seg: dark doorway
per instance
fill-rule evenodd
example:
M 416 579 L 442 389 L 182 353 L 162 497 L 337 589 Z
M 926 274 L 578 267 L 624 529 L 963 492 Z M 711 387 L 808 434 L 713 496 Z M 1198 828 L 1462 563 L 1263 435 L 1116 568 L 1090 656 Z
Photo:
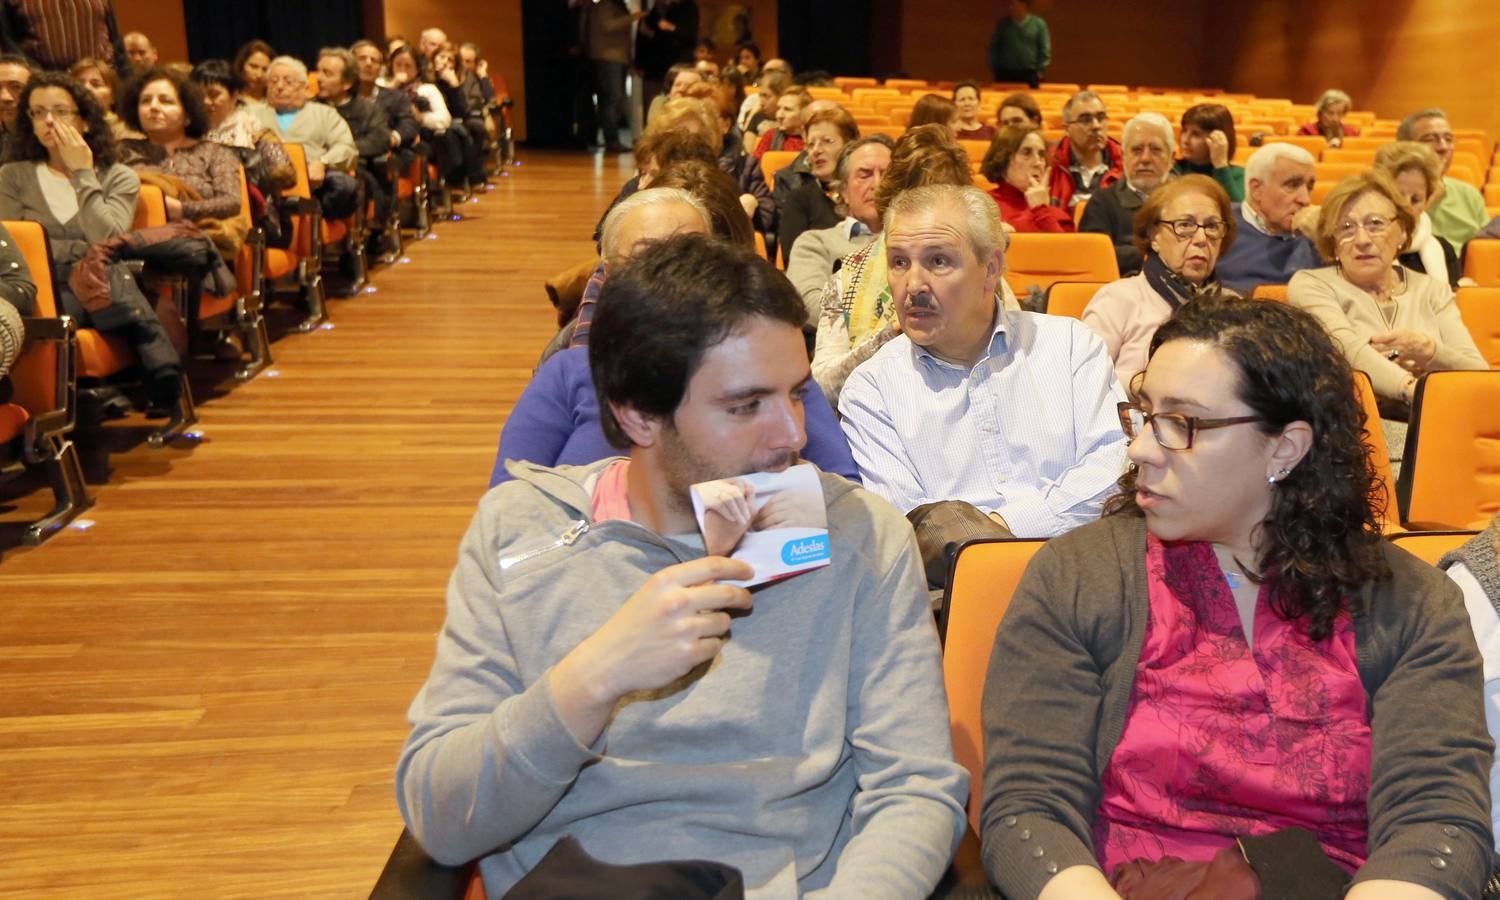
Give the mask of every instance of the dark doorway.
M 271 44 L 280 53 L 313 63 L 319 49 L 326 46 L 346 46 L 364 35 L 364 0 L 232 0 L 184 0 L 184 10 L 190 57 L 194 62 L 212 58 L 232 59 L 242 44 L 257 37 Z

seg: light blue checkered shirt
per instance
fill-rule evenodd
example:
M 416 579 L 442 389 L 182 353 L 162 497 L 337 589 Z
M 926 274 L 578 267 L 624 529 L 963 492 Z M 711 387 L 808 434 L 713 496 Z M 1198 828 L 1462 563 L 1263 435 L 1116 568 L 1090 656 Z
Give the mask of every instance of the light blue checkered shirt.
M 906 512 L 923 503 L 953 499 L 968 501 L 986 513 L 998 512 L 1018 537 L 1050 537 L 1095 519 L 1124 469 L 1126 444 L 1115 405 L 1124 399 L 1104 343 L 1077 319 L 1001 309 L 987 353 L 968 370 L 936 358 L 901 334 L 850 374 L 838 401 L 843 427 L 866 486 Z

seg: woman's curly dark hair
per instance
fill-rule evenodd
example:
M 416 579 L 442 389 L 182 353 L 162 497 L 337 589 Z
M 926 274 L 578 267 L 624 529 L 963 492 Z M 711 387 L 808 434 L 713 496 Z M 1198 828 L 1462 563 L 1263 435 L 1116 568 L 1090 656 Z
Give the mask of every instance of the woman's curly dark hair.
M 1150 353 L 1173 340 L 1197 341 L 1217 346 L 1239 371 L 1238 397 L 1264 419 L 1259 428 L 1272 435 L 1294 420 L 1310 424 L 1314 439 L 1304 459 L 1273 489 L 1270 511 L 1259 527 L 1265 548 L 1258 570 L 1281 583 L 1272 610 L 1285 621 L 1306 620 L 1308 634 L 1317 641 L 1327 637 L 1339 612 L 1362 613 L 1354 594 L 1362 585 L 1390 577 L 1382 552 L 1380 517 L 1389 499 L 1370 455 L 1364 412 L 1356 394 L 1352 368 L 1318 321 L 1310 314 L 1282 303 L 1244 299 L 1216 293 L 1183 305 L 1154 333 Z M 1107 501 L 1104 514 L 1142 514 L 1135 500 L 1135 466 L 1119 482 L 1122 493 Z
M 5 161 L 43 161 L 49 159 L 49 153 L 36 136 L 33 123 L 28 113 L 33 92 L 42 88 L 60 88 L 68 92 L 77 107 L 80 117 L 84 124 L 83 137 L 93 156 L 95 168 L 99 170 L 107 168 L 116 161 L 116 145 L 112 129 L 105 118 L 104 111 L 91 91 L 69 75 L 57 72 L 38 72 L 31 76 L 19 99 L 15 133 L 9 143 Z
M 194 139 L 201 138 L 212 126 L 203 98 L 201 87 L 184 74 L 170 67 L 157 66 L 131 79 L 117 102 L 117 112 L 132 130 L 143 133 L 139 113 L 139 100 L 146 86 L 156 81 L 166 81 L 173 85 L 184 111 L 184 128 L 187 136 Z

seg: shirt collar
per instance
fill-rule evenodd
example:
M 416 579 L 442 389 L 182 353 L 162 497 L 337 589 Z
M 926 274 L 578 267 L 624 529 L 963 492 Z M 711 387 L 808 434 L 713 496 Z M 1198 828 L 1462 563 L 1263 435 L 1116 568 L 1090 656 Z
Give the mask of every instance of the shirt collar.
M 847 216 L 840 224 L 843 233 L 848 241 L 862 236 L 873 235 L 874 233 L 868 226 L 851 216 Z
M 991 334 L 991 339 L 984 354 L 976 360 L 966 371 L 971 371 L 981 363 L 993 355 L 998 343 L 1003 342 L 1007 330 L 1006 311 L 1001 302 L 1001 289 L 998 285 L 994 302 L 994 323 Z M 922 347 L 913 342 L 912 346 L 919 360 L 927 360 L 933 365 L 953 371 L 965 371 L 961 366 L 941 359 Z
M 1271 235 L 1262 216 L 1247 202 L 1243 202 L 1240 207 L 1242 216 L 1245 220 L 1246 224 L 1264 234 Z

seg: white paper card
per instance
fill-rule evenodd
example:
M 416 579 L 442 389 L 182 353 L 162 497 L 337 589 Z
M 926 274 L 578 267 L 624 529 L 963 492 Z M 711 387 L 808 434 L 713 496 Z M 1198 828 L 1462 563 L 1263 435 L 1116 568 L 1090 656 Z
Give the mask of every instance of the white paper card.
M 697 484 L 690 487 L 694 511 L 709 555 L 729 556 L 749 563 L 756 572 L 748 581 L 727 583 L 749 587 L 827 565 L 831 562 L 826 506 L 816 467 L 809 464 L 801 464 L 780 472 L 764 472 Z

